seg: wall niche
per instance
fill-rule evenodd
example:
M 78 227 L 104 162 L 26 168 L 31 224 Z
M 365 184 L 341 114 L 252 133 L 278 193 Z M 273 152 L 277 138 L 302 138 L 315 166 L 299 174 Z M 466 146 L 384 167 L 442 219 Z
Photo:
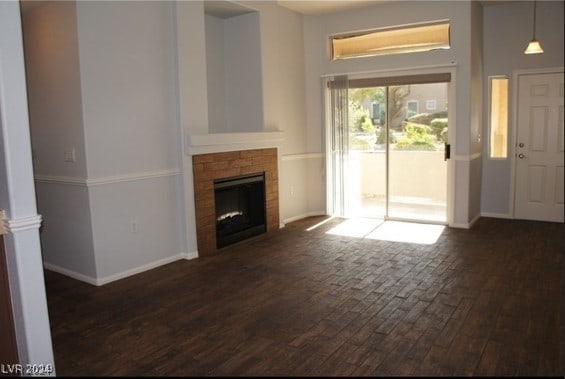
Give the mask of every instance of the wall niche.
M 209 133 L 259 132 L 264 130 L 262 82 L 262 73 L 260 35 L 260 16 L 258 11 L 227 1 L 205 1 L 205 17 L 206 49 Z

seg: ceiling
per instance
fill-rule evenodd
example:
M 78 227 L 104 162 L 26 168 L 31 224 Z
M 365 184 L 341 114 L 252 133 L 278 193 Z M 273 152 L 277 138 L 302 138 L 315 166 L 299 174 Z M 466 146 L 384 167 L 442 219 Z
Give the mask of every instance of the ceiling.
M 310 15 L 336 12 L 390 2 L 405 0 L 275 0 L 279 5 L 297 12 Z M 233 16 L 253 11 L 233 2 L 223 0 L 205 0 L 205 4 L 206 12 L 224 18 Z M 44 3 L 43 1 L 21 0 L 22 13 Z M 473 1 L 478 1 L 484 6 L 494 5 L 498 4 L 519 1 L 523 0 L 470 0 Z M 414 0 L 417 1 L 426 1 L 424 0 Z M 454 1 L 462 1 L 460 0 L 451 0 Z
M 332 0 L 328 1 L 322 0 L 278 0 L 277 3 L 282 6 L 303 14 L 319 14 L 335 12 L 372 5 L 393 0 Z
M 212 15 L 221 18 L 228 18 L 245 14 L 253 12 L 253 10 L 245 7 L 241 5 L 227 1 L 208 0 L 204 2 L 204 10 L 206 14 Z
M 329 13 L 363 7 L 395 1 L 404 1 L 402 0 L 276 0 L 279 5 L 303 14 L 310 14 L 308 15 Z M 470 0 L 479 2 L 484 6 L 496 5 L 502 3 L 514 2 L 519 0 Z M 423 0 L 415 0 L 418 1 L 425 1 Z M 455 1 L 462 1 L 460 0 L 452 0 Z

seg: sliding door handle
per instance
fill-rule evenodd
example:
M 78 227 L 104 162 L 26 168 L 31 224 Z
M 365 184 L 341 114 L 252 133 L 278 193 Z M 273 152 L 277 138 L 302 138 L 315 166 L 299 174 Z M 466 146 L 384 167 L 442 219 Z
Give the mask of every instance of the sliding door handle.
M 446 160 L 450 159 L 450 144 L 446 143 L 445 142 L 444 155 L 444 161 L 448 161 Z

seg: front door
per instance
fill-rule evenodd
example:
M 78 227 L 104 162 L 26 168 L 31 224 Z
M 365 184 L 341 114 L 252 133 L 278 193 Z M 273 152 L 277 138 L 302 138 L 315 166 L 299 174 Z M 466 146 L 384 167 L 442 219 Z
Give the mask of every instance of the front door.
M 564 76 L 562 72 L 557 73 L 522 75 L 518 77 L 517 129 L 516 150 L 516 169 L 515 218 L 544 221 L 564 222 Z

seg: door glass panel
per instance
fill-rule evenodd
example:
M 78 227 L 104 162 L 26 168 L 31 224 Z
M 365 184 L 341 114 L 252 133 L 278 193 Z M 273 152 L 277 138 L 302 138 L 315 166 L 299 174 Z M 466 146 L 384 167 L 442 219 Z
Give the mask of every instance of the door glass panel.
M 431 83 L 388 87 L 388 106 L 390 129 L 388 172 L 388 217 L 392 218 L 442 222 L 446 222 L 447 164 L 444 158 L 445 143 L 447 142 L 448 123 L 447 116 L 447 83 Z M 416 109 L 420 113 L 414 113 Z
M 347 190 L 346 209 L 346 215 L 350 217 L 367 217 L 384 218 L 386 214 L 386 146 L 387 125 L 386 104 L 386 87 L 374 87 L 370 88 L 349 88 L 349 135 L 347 168 L 348 178 L 346 185 Z
M 445 146 L 448 134 L 447 103 L 448 83 L 351 88 L 347 91 L 347 132 L 344 139 L 342 175 L 336 175 L 342 185 L 343 215 L 347 217 L 386 218 L 443 223 L 447 221 L 447 163 L 445 159 Z

